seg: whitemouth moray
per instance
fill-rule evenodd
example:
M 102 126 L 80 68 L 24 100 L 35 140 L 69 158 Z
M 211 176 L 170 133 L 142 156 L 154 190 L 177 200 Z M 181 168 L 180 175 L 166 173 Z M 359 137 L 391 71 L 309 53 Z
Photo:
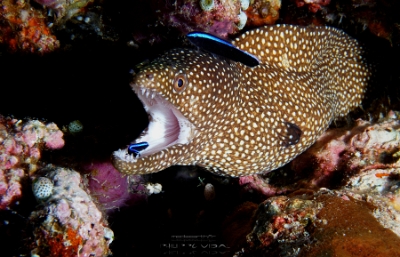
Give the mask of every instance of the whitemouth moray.
M 115 167 L 121 172 L 127 174 L 144 174 L 157 172 L 173 165 L 198 165 L 218 174 L 230 176 L 240 176 L 271 171 L 287 163 L 312 145 L 336 117 L 343 116 L 361 103 L 371 73 L 363 57 L 363 51 L 358 42 L 339 30 L 328 27 L 303 27 L 288 25 L 275 25 L 246 32 L 232 43 L 238 47 L 259 59 L 260 64 L 252 68 L 236 62 L 194 49 L 175 49 L 166 53 L 141 70 L 135 77 L 131 85 L 143 104 L 150 117 L 149 127 L 133 143 L 147 142 L 146 146 L 132 154 L 125 149 L 114 152 L 113 159 Z

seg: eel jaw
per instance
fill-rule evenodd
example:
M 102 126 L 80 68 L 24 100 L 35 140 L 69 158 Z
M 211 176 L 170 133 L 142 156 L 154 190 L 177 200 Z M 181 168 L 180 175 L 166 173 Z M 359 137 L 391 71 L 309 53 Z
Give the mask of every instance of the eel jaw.
M 137 139 L 131 143 L 147 142 L 149 145 L 146 149 L 142 150 L 137 158 L 143 158 L 156 153 L 160 152 L 165 149 L 174 145 L 186 145 L 190 143 L 197 134 L 197 131 L 194 125 L 172 104 L 161 96 L 160 94 L 153 90 L 133 85 L 133 89 L 143 104 L 145 109 L 149 116 L 149 125 Z

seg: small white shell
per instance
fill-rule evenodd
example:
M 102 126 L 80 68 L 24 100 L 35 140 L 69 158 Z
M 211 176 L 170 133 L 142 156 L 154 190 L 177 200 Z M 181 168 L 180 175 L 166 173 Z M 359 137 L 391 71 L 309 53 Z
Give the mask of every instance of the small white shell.
M 32 188 L 34 195 L 37 200 L 44 200 L 51 196 L 53 191 L 54 186 L 52 181 L 48 178 L 44 177 L 38 177 L 33 183 Z
M 104 227 L 103 232 L 104 230 L 104 237 L 107 241 L 108 245 L 111 244 L 114 239 L 114 235 L 113 231 L 109 228 L 108 227 Z
M 240 11 L 239 18 L 239 24 L 238 22 L 237 26 L 239 30 L 243 29 L 246 24 L 247 20 L 247 16 L 246 13 L 245 13 L 242 11 Z
M 78 120 L 77 120 L 70 122 L 68 125 L 68 131 L 72 134 L 76 134 L 80 133 L 83 129 L 83 124 Z

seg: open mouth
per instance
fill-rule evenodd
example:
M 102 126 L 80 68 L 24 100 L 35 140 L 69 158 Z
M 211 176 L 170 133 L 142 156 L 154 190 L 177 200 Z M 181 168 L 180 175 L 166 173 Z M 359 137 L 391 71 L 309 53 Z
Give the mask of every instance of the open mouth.
M 174 145 L 190 143 L 196 134 L 196 130 L 193 124 L 188 121 L 175 106 L 165 99 L 159 94 L 153 90 L 135 86 L 132 87 L 143 104 L 145 109 L 149 116 L 149 125 L 140 136 L 132 144 L 139 144 L 145 141 L 148 145 L 145 149 L 141 150 L 137 157 L 145 157 L 161 151 Z

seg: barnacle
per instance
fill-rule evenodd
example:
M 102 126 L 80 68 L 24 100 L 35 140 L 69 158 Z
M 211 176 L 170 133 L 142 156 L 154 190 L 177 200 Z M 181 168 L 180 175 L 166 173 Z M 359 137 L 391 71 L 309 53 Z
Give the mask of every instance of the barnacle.
M 200 0 L 200 6 L 202 10 L 206 11 L 210 11 L 214 9 L 215 5 L 214 0 Z

